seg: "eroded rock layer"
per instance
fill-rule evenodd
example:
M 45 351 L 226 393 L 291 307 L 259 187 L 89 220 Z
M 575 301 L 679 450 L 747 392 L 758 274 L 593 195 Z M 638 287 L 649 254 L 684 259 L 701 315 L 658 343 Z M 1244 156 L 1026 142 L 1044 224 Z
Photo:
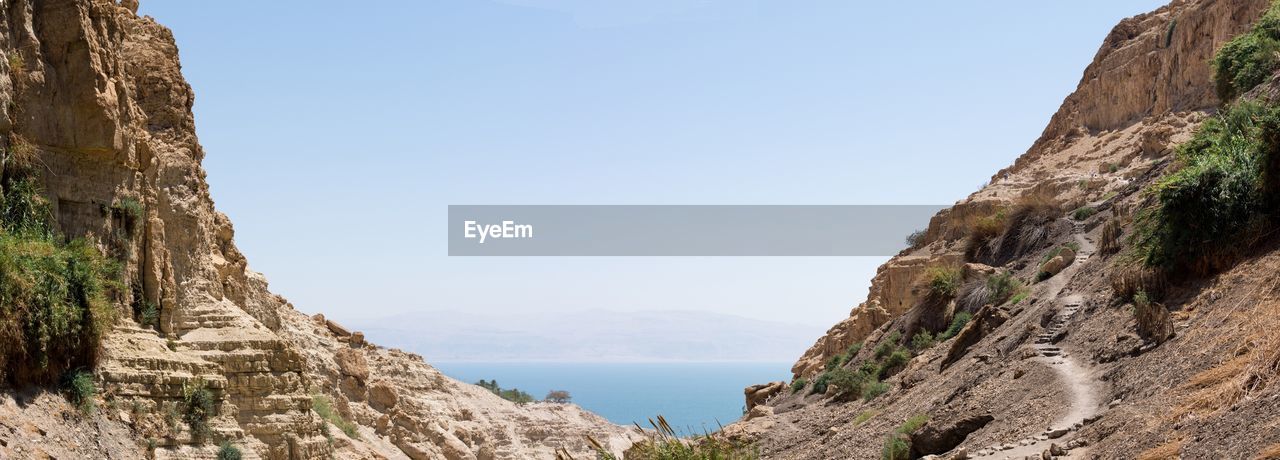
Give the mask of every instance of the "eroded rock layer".
M 214 207 L 201 165 L 204 153 L 194 133 L 193 92 L 183 78 L 172 33 L 150 18 L 137 16 L 137 1 L 77 0 L 14 0 L 1 5 L 0 35 L 0 130 L 5 148 L 32 148 L 40 162 L 39 178 L 61 232 L 69 238 L 85 237 L 122 262 L 127 288 L 119 305 L 123 317 L 104 341 L 104 358 L 96 372 L 107 409 L 98 414 L 97 433 L 116 451 L 149 452 L 157 458 L 212 458 L 223 440 L 240 447 L 249 458 L 293 459 L 350 458 L 434 458 L 465 459 L 553 457 L 558 450 L 588 456 L 587 434 L 620 452 L 633 434 L 572 405 L 513 405 L 486 391 L 448 379 L 415 356 L 366 344 L 357 334 L 338 334 L 295 311 L 284 299 L 271 293 L 263 276 L 252 271 L 234 243 L 232 223 Z M 200 430 L 183 418 L 192 393 L 203 388 L 213 397 L 213 412 Z M 63 455 L 59 446 L 14 442 L 0 442 L 0 456 Z M 357 424 L 351 437 L 312 410 L 317 398 L 331 401 L 337 416 Z M 39 421 L 44 402 L 22 416 Z M 117 438 L 122 425 L 132 434 L 127 444 Z M 0 420 L 5 425 L 22 425 L 21 420 Z

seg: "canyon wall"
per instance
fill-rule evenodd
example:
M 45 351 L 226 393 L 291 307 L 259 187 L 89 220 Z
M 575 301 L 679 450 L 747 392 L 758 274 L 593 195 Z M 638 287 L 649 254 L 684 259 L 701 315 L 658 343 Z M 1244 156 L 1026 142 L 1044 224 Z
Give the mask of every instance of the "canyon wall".
M 518 406 L 481 389 L 446 378 L 416 356 L 374 346 L 336 324 L 300 314 L 283 298 L 270 292 L 265 278 L 249 269 L 246 257 L 234 246 L 232 222 L 215 208 L 201 164 L 205 154 L 196 138 L 192 109 L 195 96 L 183 77 L 172 32 L 150 18 L 137 16 L 137 0 L 17 0 L 4 3 L 0 28 L 0 141 L 5 149 L 32 148 L 38 157 L 41 183 L 59 229 L 67 238 L 87 238 L 122 264 L 126 288 L 118 300 L 122 318 L 105 340 L 102 363 L 95 372 L 104 398 L 114 409 L 98 415 L 132 430 L 127 445 L 160 458 L 210 458 L 222 440 L 241 447 L 251 458 L 316 459 L 328 457 L 466 459 L 552 457 L 559 451 L 590 456 L 587 434 L 620 452 L 634 434 L 572 405 L 533 404 Z M 208 388 L 216 400 L 207 435 L 173 422 L 173 413 L 192 388 Z M 312 406 L 318 397 L 331 401 L 339 416 L 358 424 L 350 436 L 317 415 Z M 50 451 L 59 447 L 16 439 L 0 452 Z M 157 324 L 142 324 L 138 309 L 158 308 Z

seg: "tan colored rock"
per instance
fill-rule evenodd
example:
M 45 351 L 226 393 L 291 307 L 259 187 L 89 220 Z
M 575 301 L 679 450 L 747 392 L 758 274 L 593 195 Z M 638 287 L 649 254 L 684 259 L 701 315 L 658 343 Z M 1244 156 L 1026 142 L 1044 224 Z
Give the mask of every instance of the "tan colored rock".
M 620 454 L 636 435 L 576 407 L 516 406 L 480 389 L 448 379 L 415 357 L 366 345 L 362 336 L 318 315 L 313 319 L 296 311 L 285 299 L 270 292 L 265 277 L 249 269 L 247 258 L 236 248 L 231 220 L 215 209 L 201 163 L 205 154 L 195 136 L 192 89 L 183 78 L 173 34 L 150 18 L 137 16 L 137 0 L 20 0 L 1 10 L 0 33 L 6 44 L 0 77 L 0 137 L 4 143 L 17 134 L 37 147 L 42 181 L 55 221 L 69 238 L 83 237 L 121 256 L 122 275 L 130 286 L 120 303 L 149 302 L 161 308 L 159 330 L 139 327 L 127 314 L 106 336 L 97 373 L 102 391 L 121 407 L 138 407 L 141 411 L 114 418 L 111 410 L 89 424 L 73 424 L 100 437 L 77 439 L 85 446 L 100 446 L 96 452 L 65 446 L 45 448 L 57 458 L 142 458 L 137 444 L 144 439 L 160 440 L 154 458 L 213 458 L 218 445 L 191 438 L 190 432 L 174 432 L 161 414 L 173 409 L 186 387 L 204 384 L 214 396 L 216 409 L 210 421 L 213 439 L 235 440 L 249 458 L 302 460 L 336 458 L 405 458 L 399 444 L 424 458 L 518 458 L 551 458 L 559 446 L 584 459 L 591 453 L 582 440 L 589 433 Z M 376 424 L 379 433 L 395 434 L 405 442 L 395 444 L 370 436 L 330 443 L 311 408 L 313 392 L 330 396 L 339 412 L 365 427 Z M 135 227 L 100 210 L 124 198 L 137 200 L 145 210 Z M 5 420 L 36 419 L 48 408 L 42 402 L 22 410 L 26 415 L 3 414 Z M 121 435 L 118 420 L 128 420 L 134 433 Z M 0 456 L 27 457 L 0 444 Z M 529 426 L 544 431 L 537 439 L 522 434 Z M 464 409 L 475 415 L 465 421 L 453 420 Z M 20 70 L 9 66 L 20 57 L 25 64 Z M 376 380 L 380 386 L 366 391 L 364 384 Z M 31 443 L 13 442 L 7 446 L 31 447 Z M 378 402 L 364 403 L 366 393 Z M 125 239 L 103 238 L 124 233 Z
M 1057 255 L 1042 265 L 1040 271 L 1042 274 L 1041 276 L 1046 278 L 1058 274 L 1071 263 L 1071 259 L 1068 259 L 1061 255 Z
M 785 382 L 778 381 L 764 384 L 758 384 L 744 388 L 745 404 L 748 409 L 763 404 L 771 397 L 781 392 L 786 386 Z

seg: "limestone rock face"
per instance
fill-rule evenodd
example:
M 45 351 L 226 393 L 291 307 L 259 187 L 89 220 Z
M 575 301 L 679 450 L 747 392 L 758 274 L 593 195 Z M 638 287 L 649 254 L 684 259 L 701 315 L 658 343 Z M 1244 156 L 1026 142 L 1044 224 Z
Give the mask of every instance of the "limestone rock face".
M 1247 29 L 1269 4 L 1268 0 L 1211 1 L 1201 0 L 1176 0 L 1163 8 L 1121 21 L 1106 38 L 1091 64 L 1087 67 L 1075 92 L 1068 96 L 1039 139 L 1012 166 L 994 174 L 990 184 L 933 217 L 924 238 L 935 243 L 894 256 L 878 270 L 865 301 L 834 326 L 797 360 L 792 369 L 794 377 L 809 376 L 822 370 L 824 362 L 919 303 L 922 294 L 913 289 L 915 280 L 929 265 L 959 262 L 958 249 L 939 242 L 962 236 L 964 219 L 1006 204 L 1034 186 L 1047 187 L 1065 201 L 1090 198 L 1078 189 L 1079 182 L 1097 178 L 1100 170 L 1127 177 L 1120 184 L 1148 171 L 1156 157 L 1169 153 L 1169 147 L 1186 138 L 1202 116 L 1197 112 L 1215 107 L 1218 103 L 1211 80 L 1210 57 L 1225 41 Z M 1069 266 L 1071 258 L 1063 259 L 1061 266 Z
M 0 147 L 7 148 L 20 141 L 32 145 L 44 167 L 40 179 L 58 225 L 68 237 L 85 237 L 122 262 L 127 291 L 120 306 L 122 319 L 105 339 L 102 362 L 96 372 L 103 392 L 133 432 L 127 443 L 130 448 L 154 448 L 154 458 L 211 458 L 222 439 L 243 447 L 247 458 L 291 459 L 352 458 L 546 458 L 559 448 L 585 457 L 588 432 L 621 453 L 633 435 L 572 405 L 514 405 L 476 387 L 448 379 L 415 356 L 365 345 L 363 337 L 327 320 L 322 327 L 269 290 L 265 276 L 252 271 L 234 243 L 231 221 L 215 209 L 201 164 L 204 153 L 196 138 L 192 110 L 194 95 L 181 74 L 177 48 L 169 30 L 137 13 L 137 0 L 13 0 L 0 6 Z M 206 388 L 216 399 L 208 433 L 196 433 L 174 419 L 186 395 L 196 388 Z M 338 435 L 311 408 L 316 394 L 332 397 L 337 412 L 360 424 L 356 439 Z M 138 311 L 152 306 L 158 309 L 157 323 L 143 325 Z M 126 203 L 138 205 L 139 215 L 121 215 Z M 0 457 L 18 453 L 0 449 Z

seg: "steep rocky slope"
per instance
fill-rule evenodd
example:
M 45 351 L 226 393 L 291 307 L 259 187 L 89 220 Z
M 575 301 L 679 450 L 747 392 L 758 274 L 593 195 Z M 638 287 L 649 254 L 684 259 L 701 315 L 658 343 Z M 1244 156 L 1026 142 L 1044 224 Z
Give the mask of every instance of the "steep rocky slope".
M 1074 93 L 1067 98 L 1038 141 L 1010 167 L 995 174 L 988 185 L 935 217 L 917 245 L 885 263 L 875 278 L 867 300 L 816 342 L 793 366 L 795 392 L 784 383 L 748 389 L 750 416 L 725 430 L 731 436 L 755 441 L 768 458 L 877 458 L 892 439 L 909 440 L 910 458 L 933 454 L 987 458 L 1276 458 L 1280 453 L 1280 385 L 1272 384 L 1277 372 L 1274 328 L 1280 321 L 1280 258 L 1274 238 L 1266 238 L 1239 263 L 1209 277 L 1180 276 L 1157 305 L 1119 295 L 1135 275 L 1122 250 L 1133 230 L 1134 212 L 1152 200 L 1143 191 L 1172 169 L 1174 148 L 1220 107 L 1209 62 L 1216 49 L 1251 27 L 1271 3 L 1265 0 L 1185 0 L 1123 21 L 1110 32 Z M 884 377 L 884 393 L 848 394 L 833 376 L 851 376 L 868 367 Z M 1249 96 L 1275 100 L 1275 77 Z M 960 314 L 973 315 L 954 335 L 940 333 Z M 910 342 L 921 331 L 939 332 L 937 344 Z M 991 293 L 996 279 L 1010 290 L 1000 298 Z M 902 363 L 892 362 L 895 349 L 903 353 Z
M 248 458 L 436 458 L 465 459 L 552 457 L 561 449 L 579 455 L 587 453 L 587 434 L 621 452 L 632 434 L 572 405 L 532 404 L 518 407 L 476 387 L 451 380 L 424 363 L 420 357 L 371 345 L 335 324 L 298 313 L 286 300 L 269 292 L 265 277 L 248 269 L 246 258 L 235 247 L 230 220 L 215 210 L 200 164 L 204 154 L 196 139 L 191 109 L 194 95 L 181 76 L 178 52 L 170 32 L 149 18 L 136 16 L 137 0 L 16 0 L 0 5 L 0 132 L 4 149 L 30 151 L 39 162 L 39 179 L 58 229 L 68 238 L 84 237 L 121 262 L 126 287 L 117 300 L 122 317 L 104 340 L 101 361 L 94 371 L 100 390 L 99 412 L 82 416 L 47 393 L 8 392 L 0 417 L 0 457 L 51 457 L 210 458 L 224 439 L 243 449 Z M 184 420 L 183 409 L 200 389 L 212 397 L 212 410 L 202 430 Z M 339 416 L 356 423 L 351 438 L 312 411 L 316 399 L 329 399 Z

